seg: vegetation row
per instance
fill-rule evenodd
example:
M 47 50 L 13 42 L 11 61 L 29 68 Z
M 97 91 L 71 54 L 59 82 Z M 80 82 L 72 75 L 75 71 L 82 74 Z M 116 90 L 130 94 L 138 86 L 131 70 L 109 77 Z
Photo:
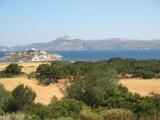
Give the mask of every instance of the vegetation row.
M 90 62 L 77 62 L 73 63 L 65 62 L 54 62 L 50 64 L 43 64 L 38 67 L 36 72 L 29 74 L 29 77 L 34 77 L 38 79 L 41 84 L 46 84 L 53 83 L 62 78 L 66 78 L 70 79 L 70 84 L 67 84 L 66 87 L 65 97 L 58 101 L 54 96 L 49 105 L 43 105 L 39 103 L 34 102 L 36 95 L 34 91 L 30 88 L 26 86 L 22 85 L 17 86 L 12 92 L 7 92 L 1 84 L 0 89 L 0 119 L 4 120 L 8 119 L 9 120 L 58 120 L 122 120 L 160 120 L 160 94 L 152 93 L 148 96 L 140 96 L 138 93 L 134 94 L 128 91 L 128 89 L 119 83 L 119 78 L 128 76 L 135 77 L 140 77 L 147 78 L 158 77 L 159 73 L 159 68 L 160 62 L 157 60 L 140 60 L 128 59 L 114 58 L 109 60 L 104 61 Z M 20 68 L 17 64 L 10 64 L 3 72 L 5 77 L 5 74 L 21 75 L 21 70 L 16 74 L 13 71 Z M 10 71 L 6 72 L 7 68 Z

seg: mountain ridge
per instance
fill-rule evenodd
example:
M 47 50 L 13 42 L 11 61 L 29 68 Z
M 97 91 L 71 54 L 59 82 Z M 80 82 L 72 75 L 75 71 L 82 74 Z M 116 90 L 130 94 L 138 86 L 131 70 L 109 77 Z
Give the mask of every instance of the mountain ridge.
M 10 47 L 10 48 L 0 46 L 0 51 L 1 49 L 14 50 L 26 50 L 34 48 L 42 50 L 100 50 L 117 49 L 159 49 L 160 47 L 160 39 L 150 40 L 146 40 L 130 39 L 118 38 L 100 39 L 89 40 L 79 39 L 72 39 L 64 37 L 65 38 L 61 37 L 57 39 L 49 42 L 33 43 L 27 45 L 19 46 Z

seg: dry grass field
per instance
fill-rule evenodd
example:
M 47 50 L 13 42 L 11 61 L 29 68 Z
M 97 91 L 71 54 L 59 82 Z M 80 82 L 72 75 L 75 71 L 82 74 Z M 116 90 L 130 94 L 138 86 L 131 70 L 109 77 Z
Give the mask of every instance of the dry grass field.
M 59 99 L 63 97 L 63 90 L 65 83 L 63 82 L 59 82 L 55 84 L 51 84 L 47 86 L 39 85 L 37 81 L 38 80 L 30 79 L 26 78 L 28 77 L 17 77 L 15 78 L 1 78 L 0 80 L 0 84 L 3 84 L 6 90 L 11 91 L 18 85 L 21 84 L 25 84 L 23 85 L 31 87 L 35 93 L 36 91 L 37 96 L 35 100 L 36 104 L 38 101 L 38 103 L 49 104 L 51 100 L 54 97 L 52 96 L 56 96 Z M 66 80 L 61 80 L 64 81 Z
M 133 78 L 131 79 L 124 79 L 120 81 L 123 85 L 127 86 L 130 91 L 135 93 L 135 92 L 140 94 L 141 95 L 145 96 L 146 95 L 147 95 L 152 92 L 159 93 L 160 93 L 160 79 L 144 79 L 146 80 L 137 78 Z
M 49 104 L 54 95 L 55 96 L 59 99 L 60 99 L 64 96 L 63 92 L 65 84 L 67 80 L 63 79 L 58 81 L 60 82 L 46 86 L 40 85 L 38 84 L 37 80 L 33 79 L 29 79 L 25 76 L 18 76 L 20 77 L 8 78 L 0 78 L 0 84 L 3 84 L 6 89 L 7 90 L 12 91 L 17 85 L 22 84 L 23 84 L 30 87 L 36 92 L 37 96 L 35 102 L 38 102 L 44 104 Z M 127 87 L 130 91 L 135 93 L 135 92 L 145 96 L 146 95 L 147 95 L 151 92 L 155 92 L 160 93 L 160 79 L 148 79 L 146 80 L 135 78 L 131 79 L 124 79 L 120 80 L 120 84 L 121 83 Z M 22 71 L 28 74 L 29 73 L 36 70 L 36 69 L 39 65 L 45 63 L 39 62 L 27 62 L 23 63 L 18 63 L 23 66 Z M 2 70 L 10 63 L 0 63 L 0 70 Z
M 29 73 L 36 70 L 36 69 L 40 64 L 44 64 L 49 62 L 19 62 L 18 64 L 22 66 L 22 71 L 28 74 Z M 0 70 L 2 70 L 11 63 L 0 63 Z
M 1 78 L 0 80 L 0 84 L 3 84 L 6 89 L 10 91 L 12 91 L 16 86 L 20 84 L 25 84 L 23 85 L 29 86 L 36 92 L 37 96 L 35 102 L 41 103 L 44 104 L 49 104 L 54 95 L 55 96 L 59 99 L 60 99 L 64 96 L 63 92 L 65 84 L 65 81 L 68 81 L 66 80 L 61 80 L 57 83 L 46 86 L 40 85 L 38 84 L 37 80 L 31 79 L 26 78 L 28 77 L 17 77 L 13 78 Z M 160 93 L 160 79 L 151 79 L 147 80 L 139 79 L 133 78 L 135 79 L 124 79 L 120 81 L 123 85 L 127 86 L 131 92 L 136 92 L 142 95 L 147 95 L 151 92 L 156 92 Z

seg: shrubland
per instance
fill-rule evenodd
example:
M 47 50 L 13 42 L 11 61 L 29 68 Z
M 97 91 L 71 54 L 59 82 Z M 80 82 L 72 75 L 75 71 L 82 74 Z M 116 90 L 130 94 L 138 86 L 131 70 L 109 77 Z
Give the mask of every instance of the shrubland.
M 114 69 L 117 73 L 119 78 L 125 78 L 129 76 L 134 78 L 137 77 L 145 79 L 154 78 L 158 78 L 160 74 L 160 61 L 158 60 L 151 59 L 149 60 L 144 60 L 128 59 L 116 58 L 112 58 L 112 59 L 100 61 L 91 61 L 85 62 L 81 61 L 72 63 L 68 62 L 63 62 L 59 61 L 53 62 L 50 64 L 43 64 L 38 67 L 35 73 L 31 73 L 30 76 L 31 77 L 36 77 L 42 85 L 43 84 L 48 84 L 52 83 L 57 82 L 57 80 L 62 78 L 75 79 L 75 78 L 77 75 L 78 74 L 82 76 L 83 76 L 90 71 L 96 67 L 98 68 L 97 71 L 98 73 L 98 70 L 105 70 L 105 68 L 109 66 L 110 68 Z
M 49 105 L 44 105 L 39 103 L 35 103 L 34 100 L 36 96 L 35 92 L 30 88 L 26 86 L 22 85 L 17 86 L 12 92 L 6 91 L 3 86 L 0 86 L 0 120 L 7 119 L 12 120 L 11 116 L 16 117 L 13 119 L 22 120 L 160 120 L 160 94 L 152 93 L 147 96 L 141 96 L 137 93 L 132 93 L 125 87 L 119 83 L 119 79 L 123 77 L 124 79 L 128 74 L 132 77 L 141 77 L 147 79 L 147 78 L 158 77 L 160 71 L 159 67 L 160 65 L 160 61 L 156 60 L 142 60 L 128 59 L 114 58 L 112 59 L 103 61 L 77 62 L 73 63 L 67 62 L 53 62 L 50 64 L 43 64 L 38 67 L 36 72 L 34 72 L 29 76 L 37 78 L 40 83 L 47 85 L 53 83 L 62 78 L 66 78 L 70 79 L 70 84 L 66 85 L 65 97 L 60 100 L 53 98 Z

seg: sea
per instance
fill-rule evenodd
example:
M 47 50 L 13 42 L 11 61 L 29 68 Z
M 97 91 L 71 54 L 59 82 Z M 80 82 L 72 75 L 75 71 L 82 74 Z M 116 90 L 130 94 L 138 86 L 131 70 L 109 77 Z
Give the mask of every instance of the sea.
M 47 51 L 50 53 L 55 53 L 59 54 L 63 56 L 63 59 L 61 60 L 68 61 L 92 61 L 105 60 L 115 57 L 127 58 L 144 59 L 159 59 L 160 61 L 160 49 L 147 49 L 143 50 L 139 49 L 141 50 L 69 50 Z M 0 51 L 0 57 L 3 57 L 6 52 L 2 51 Z

